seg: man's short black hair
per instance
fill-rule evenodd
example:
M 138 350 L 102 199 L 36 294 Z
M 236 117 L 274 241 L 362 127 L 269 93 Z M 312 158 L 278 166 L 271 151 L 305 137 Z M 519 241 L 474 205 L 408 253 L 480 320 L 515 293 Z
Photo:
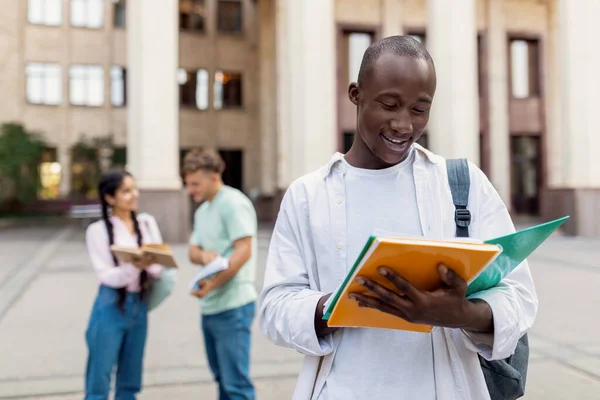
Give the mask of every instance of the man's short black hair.
M 368 47 L 363 56 L 358 75 L 358 83 L 363 82 L 366 76 L 370 71 L 375 62 L 384 54 L 391 53 L 399 56 L 403 56 L 426 61 L 434 68 L 433 59 L 425 47 L 421 42 L 410 36 L 397 35 L 388 37 L 375 41 Z

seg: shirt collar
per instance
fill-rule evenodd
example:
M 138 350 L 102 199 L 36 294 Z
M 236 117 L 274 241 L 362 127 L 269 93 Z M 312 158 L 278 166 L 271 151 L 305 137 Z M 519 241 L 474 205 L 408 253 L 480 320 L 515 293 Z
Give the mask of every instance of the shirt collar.
M 417 143 L 415 143 L 411 146 L 417 151 L 417 156 L 415 162 L 423 159 L 428 162 L 435 164 L 439 163 L 439 156 L 437 156 Z M 341 162 L 343 160 L 344 154 L 336 152 L 329 161 L 324 167 L 322 173 L 322 178 L 325 179 L 330 176 L 335 169 Z

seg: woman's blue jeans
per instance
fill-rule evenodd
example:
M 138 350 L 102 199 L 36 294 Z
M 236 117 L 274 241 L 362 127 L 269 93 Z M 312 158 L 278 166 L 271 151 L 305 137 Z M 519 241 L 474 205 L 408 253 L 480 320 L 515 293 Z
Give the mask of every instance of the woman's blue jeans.
M 122 310 L 118 305 L 119 296 L 117 290 L 106 286 L 100 287 L 91 315 L 86 333 L 86 339 L 88 350 L 88 357 L 85 381 L 85 400 L 107 400 L 109 395 L 112 372 L 116 368 L 116 387 L 115 400 L 135 400 L 137 393 L 141 390 L 142 381 L 143 358 L 147 332 L 147 305 L 141 299 L 139 293 L 128 293 Z

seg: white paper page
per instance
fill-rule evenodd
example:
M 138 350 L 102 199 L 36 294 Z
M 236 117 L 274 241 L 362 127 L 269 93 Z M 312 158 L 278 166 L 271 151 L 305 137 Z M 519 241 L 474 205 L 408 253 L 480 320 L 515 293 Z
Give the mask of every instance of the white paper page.
M 210 263 L 203 267 L 190 283 L 189 288 L 191 290 L 197 290 L 197 283 L 201 280 L 203 280 L 214 274 L 222 271 L 227 269 L 229 265 L 229 259 L 222 257 L 218 257 Z

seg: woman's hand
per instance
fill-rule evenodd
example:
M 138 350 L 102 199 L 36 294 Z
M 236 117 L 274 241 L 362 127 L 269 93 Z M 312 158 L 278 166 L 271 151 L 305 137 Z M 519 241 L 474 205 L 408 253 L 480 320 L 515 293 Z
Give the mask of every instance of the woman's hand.
M 132 262 L 133 265 L 137 268 L 142 270 L 147 268 L 151 265 L 154 264 L 155 260 L 154 256 L 150 255 L 145 255 L 143 256 L 138 258 L 134 258 Z

